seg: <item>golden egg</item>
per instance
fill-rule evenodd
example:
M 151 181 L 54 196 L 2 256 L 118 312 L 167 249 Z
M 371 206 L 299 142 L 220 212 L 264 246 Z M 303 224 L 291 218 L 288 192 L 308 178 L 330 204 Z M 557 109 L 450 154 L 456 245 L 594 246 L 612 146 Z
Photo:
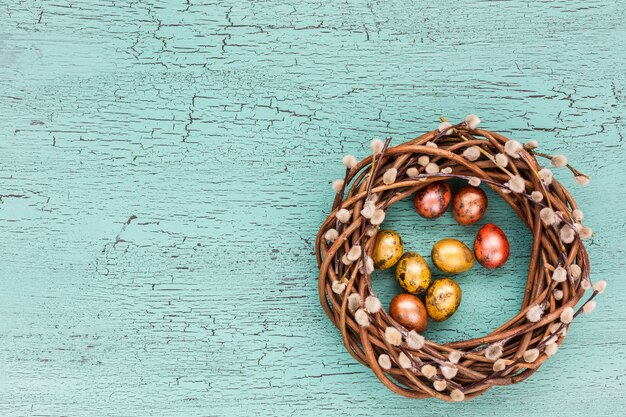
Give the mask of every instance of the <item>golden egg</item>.
M 431 278 L 431 273 L 429 267 L 423 257 L 415 252 L 405 252 L 397 263 L 395 275 L 399 285 L 409 293 L 418 294 L 426 290 L 430 284 Z
M 449 278 L 443 278 L 434 281 L 427 291 L 425 298 L 426 309 L 429 317 L 434 321 L 440 322 L 446 320 L 455 313 L 461 303 L 462 295 L 461 289 L 455 281 Z
M 403 243 L 399 234 L 392 230 L 380 230 L 377 234 L 374 248 L 372 256 L 375 268 L 382 270 L 390 268 L 396 264 L 402 255 L 403 251 Z
M 454 239 L 442 239 L 434 245 L 431 254 L 432 260 L 436 267 L 446 274 L 456 274 L 464 272 L 472 268 L 474 264 L 474 257 L 470 249 L 461 241 Z

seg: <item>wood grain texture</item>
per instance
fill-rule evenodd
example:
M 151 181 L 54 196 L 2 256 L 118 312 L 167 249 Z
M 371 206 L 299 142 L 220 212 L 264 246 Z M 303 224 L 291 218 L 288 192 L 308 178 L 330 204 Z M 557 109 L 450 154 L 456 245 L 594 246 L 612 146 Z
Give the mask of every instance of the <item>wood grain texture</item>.
M 396 1 L 145 2 L 28 0 L 0 5 L 0 416 L 104 416 L 375 415 L 474 416 L 478 415 L 553 416 L 623 415 L 626 368 L 626 316 L 621 299 L 626 289 L 624 173 L 626 10 L 621 2 L 600 1 L 534 2 L 456 2 L 446 5 Z M 537 139 L 548 152 L 564 149 L 572 162 L 592 176 L 590 187 L 573 191 L 596 233 L 589 246 L 594 279 L 607 278 L 610 290 L 600 298 L 596 312 L 577 321 L 560 351 L 532 378 L 513 387 L 495 388 L 481 398 L 462 404 L 407 400 L 393 395 L 344 351 L 338 332 L 328 323 L 317 301 L 313 238 L 333 199 L 330 182 L 342 174 L 341 157 L 345 152 L 365 156 L 371 137 L 391 134 L 397 144 L 435 126 L 439 114 L 456 121 L 472 111 L 482 116 L 484 126 L 520 140 Z M 433 242 L 445 236 L 469 241 L 484 221 L 499 223 L 511 239 L 511 259 L 504 269 L 490 272 L 479 267 L 459 279 L 465 295 L 460 310 L 450 321 L 431 326 L 427 335 L 442 341 L 477 336 L 497 327 L 520 308 L 531 235 L 491 193 L 490 207 L 483 221 L 466 229 L 454 225 L 450 214 L 433 223 L 419 219 L 406 201 L 393 208 L 385 222 L 400 231 L 411 249 L 427 254 Z M 374 283 L 386 304 L 399 289 L 388 273 Z M 566 173 L 559 171 L 566 186 L 577 187 Z

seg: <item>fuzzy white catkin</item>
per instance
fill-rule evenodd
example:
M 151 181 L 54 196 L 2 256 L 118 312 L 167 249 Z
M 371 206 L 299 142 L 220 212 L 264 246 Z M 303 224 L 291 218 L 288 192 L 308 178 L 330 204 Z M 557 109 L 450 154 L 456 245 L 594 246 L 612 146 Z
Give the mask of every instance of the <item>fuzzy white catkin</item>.
M 350 211 L 344 208 L 341 209 L 336 212 L 336 218 L 342 223 L 347 223 L 350 219 Z
M 457 375 L 458 371 L 459 370 L 455 367 L 449 366 L 445 366 L 445 365 L 440 367 L 441 372 L 444 377 L 449 380 L 453 378 Z
M 383 175 L 382 180 L 383 178 L 383 183 L 387 185 L 394 183 L 396 179 L 397 175 L 397 169 L 395 168 L 389 168 Z
M 520 142 L 519 142 L 515 140 L 510 140 L 505 143 L 504 149 L 507 154 L 512 157 L 516 159 L 520 157 L 519 153 L 523 148 L 523 147 Z
M 533 191 L 531 194 L 531 199 L 535 202 L 541 202 L 543 199 L 544 198 L 543 193 L 542 193 L 539 191 Z
M 583 312 L 587 314 L 592 312 L 595 308 L 596 306 L 596 302 L 593 300 L 589 300 L 591 301 L 587 301 L 583 306 Z
M 350 169 L 354 168 L 355 165 L 356 167 L 357 162 L 356 157 L 352 155 L 345 155 L 342 160 L 343 163 L 346 168 Z
M 385 331 L 385 340 L 390 344 L 396 346 L 400 345 L 400 344 L 402 340 L 402 335 L 400 331 L 394 327 L 388 326 Z
M 362 253 L 362 249 L 360 245 L 356 245 L 349 249 L 347 256 L 349 260 L 354 261 L 358 260 L 361 257 Z
M 406 172 L 408 177 L 411 178 L 416 178 L 419 174 L 419 172 L 417 168 L 413 167 L 409 168 L 408 168 Z
M 584 217 L 584 213 L 579 209 L 574 209 L 572 212 L 572 216 L 575 222 L 580 222 L 582 221 Z
M 554 289 L 556 290 L 553 290 L 553 296 L 556 301 L 558 301 L 562 300 L 563 296 L 563 291 L 558 289 Z
M 366 255 L 365 262 L 365 268 L 362 267 L 362 261 L 359 267 L 359 269 L 361 273 L 365 273 L 370 274 L 374 272 L 374 263 L 372 258 Z
M 525 361 L 525 362 L 530 363 L 534 362 L 539 356 L 540 353 L 538 349 L 534 348 L 528 350 L 524 352 L 523 357 Z
M 438 127 L 438 131 L 440 132 L 444 132 L 445 130 L 445 135 L 450 135 L 453 133 L 452 129 L 449 128 L 452 127 L 452 124 L 448 122 L 442 122 Z
M 465 149 L 463 153 L 462 154 L 467 160 L 471 161 L 475 161 L 480 157 L 480 153 L 479 149 L 475 146 L 471 146 L 471 147 Z
M 541 318 L 543 314 L 544 310 L 542 306 L 538 304 L 537 304 L 533 306 L 527 311 L 526 316 L 527 320 L 531 322 L 538 322 Z
M 562 323 L 568 324 L 572 322 L 573 318 L 574 312 L 572 307 L 566 306 L 563 310 L 560 315 L 560 319 Z
M 382 369 L 387 370 L 391 369 L 392 364 L 389 355 L 385 354 L 381 354 L 378 359 L 378 362 Z
M 442 169 L 441 172 L 445 174 L 448 174 L 452 173 L 452 168 L 450 167 L 446 167 Z
M 604 280 L 599 280 L 601 281 L 597 281 L 593 286 L 594 291 L 598 293 L 599 294 L 603 293 L 605 291 L 607 284 L 608 283 Z
M 337 193 L 341 192 L 343 188 L 344 184 L 344 180 L 340 179 L 336 179 L 338 180 L 333 181 L 332 186 L 333 190 Z
M 423 155 L 418 158 L 418 164 L 424 167 L 430 162 L 430 160 L 429 156 L 425 155 Z
M 554 211 L 554 210 L 549 207 L 544 207 L 544 208 L 540 210 L 540 217 L 542 221 L 545 226 L 549 226 L 555 223 L 556 223 L 556 215 Z
M 574 177 L 575 182 L 582 186 L 586 186 L 589 182 L 590 181 L 589 177 L 581 175 L 578 175 Z
M 571 264 L 569 268 L 570 274 L 571 275 L 573 279 L 577 280 L 581 278 L 582 272 L 581 268 L 576 264 Z
M 427 364 L 425 365 L 423 365 L 421 369 L 421 372 L 426 378 L 431 379 L 436 373 L 436 369 L 434 366 Z
M 471 114 L 467 116 L 466 115 L 465 122 L 468 128 L 473 130 L 477 128 L 480 122 L 480 121 L 479 117 L 474 114 Z
M 523 193 L 525 190 L 525 182 L 524 180 L 521 176 L 515 175 L 507 182 L 508 187 L 514 192 L 517 193 Z
M 435 380 L 433 384 L 434 389 L 438 391 L 442 391 L 446 389 L 447 384 L 445 380 Z
M 331 228 L 325 233 L 325 237 L 327 241 L 333 242 L 339 237 L 337 229 Z
M 458 389 L 454 389 L 450 394 L 451 399 L 456 402 L 460 402 L 464 400 L 465 396 L 463 392 Z
M 384 144 L 380 139 L 376 138 L 374 138 L 371 143 L 370 146 L 373 152 L 377 154 L 381 152 L 384 146 Z
M 406 341 L 408 347 L 413 350 L 417 350 L 421 349 L 424 345 L 425 341 L 424 337 L 419 334 L 416 331 L 412 330 L 407 334 Z
M 382 306 L 380 301 L 377 297 L 373 296 L 368 296 L 365 301 L 365 307 L 367 311 L 373 314 L 379 312 Z
M 508 157 L 504 154 L 503 153 L 499 153 L 495 155 L 495 161 L 497 165 L 504 168 L 508 165 L 509 161 Z
M 372 218 L 376 209 L 375 203 L 372 201 L 365 201 L 365 202 L 362 209 L 361 210 L 361 214 L 364 218 L 368 219 Z
M 338 281 L 334 281 L 336 282 L 333 282 L 332 287 L 333 292 L 337 294 L 342 294 L 344 291 L 346 287 L 346 284 L 342 282 Z
M 581 239 L 588 239 L 592 237 L 593 232 L 591 228 L 584 226 L 580 229 L 579 233 L 579 237 L 580 235 Z
M 372 225 L 381 225 L 384 220 L 386 215 L 385 211 L 381 209 L 376 209 L 378 210 L 375 210 L 373 215 L 370 221 Z
M 552 183 L 553 179 L 553 175 L 552 171 L 546 168 L 544 168 L 540 170 L 539 169 L 538 174 L 539 178 L 542 180 L 545 185 L 549 185 Z
M 591 283 L 589 279 L 587 278 L 585 278 L 581 280 L 580 285 L 585 291 L 591 288 Z
M 528 140 L 524 146 L 524 147 L 526 150 L 530 150 L 534 149 L 538 147 L 538 142 L 535 140 Z
M 461 357 L 461 353 L 457 351 L 453 351 L 449 353 L 448 358 L 451 363 L 456 364 L 460 361 Z
M 435 163 L 431 162 L 427 164 L 425 168 L 426 173 L 430 174 L 434 174 L 439 172 L 439 166 Z
M 493 365 L 493 370 L 497 372 L 500 371 L 504 370 L 506 367 L 506 361 L 503 359 L 498 359 Z
M 568 244 L 574 241 L 576 233 L 574 229 L 568 225 L 566 223 L 560 230 L 559 234 L 560 240 L 564 243 Z
M 471 177 L 468 182 L 471 186 L 477 187 L 480 185 L 481 181 L 478 177 Z
M 348 308 L 350 311 L 354 311 L 361 307 L 362 303 L 360 294 L 356 293 L 352 293 L 348 298 Z
M 370 323 L 368 314 L 361 308 L 360 308 L 354 313 L 355 320 L 359 326 L 364 327 L 368 327 Z
M 401 368 L 405 368 L 405 369 L 413 367 L 411 361 L 407 355 L 403 352 L 401 352 L 398 357 L 398 364 L 399 364 Z
M 547 345 L 545 347 L 544 353 L 545 353 L 547 357 L 549 357 L 553 355 L 557 352 L 559 347 L 557 347 L 559 346 L 555 343 Z
M 354 262 L 349 259 L 348 260 L 347 254 L 344 254 L 341 259 L 342 263 L 345 265 L 350 265 Z
M 484 354 L 487 359 L 491 360 L 495 360 L 501 357 L 503 352 L 501 343 L 495 343 L 493 344 L 488 346 L 485 350 Z
M 552 276 L 552 280 L 553 280 L 558 283 L 564 282 L 567 278 L 567 273 L 566 269 L 560 266 L 559 266 L 553 271 Z
M 433 148 L 438 148 L 438 146 L 435 142 L 429 141 L 427 142 L 426 142 L 425 146 Z
M 554 167 L 559 167 L 557 168 L 563 167 L 567 165 L 567 158 L 563 155 L 557 155 L 553 157 L 552 156 L 551 163 Z
M 559 332 L 558 330 L 561 324 L 560 322 L 556 322 L 558 323 L 554 323 L 551 327 L 549 332 L 554 333 L 558 331 L 558 334 L 562 336 L 565 336 L 567 332 L 567 328 L 565 327 L 563 327 Z

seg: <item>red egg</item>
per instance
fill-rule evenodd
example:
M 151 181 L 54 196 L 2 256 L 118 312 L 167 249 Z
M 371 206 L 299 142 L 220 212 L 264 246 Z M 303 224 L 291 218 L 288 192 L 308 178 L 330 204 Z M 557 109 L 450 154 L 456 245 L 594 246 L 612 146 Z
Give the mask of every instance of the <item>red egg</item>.
M 391 301 L 390 308 L 390 314 L 395 320 L 406 328 L 421 333 L 425 330 L 428 324 L 428 318 L 426 309 L 420 298 L 410 294 L 403 293 L 398 295 Z
M 478 187 L 466 186 L 456 192 L 452 202 L 452 213 L 457 222 L 462 225 L 470 225 L 481 219 L 487 208 L 487 197 L 484 191 Z
M 451 200 L 451 190 L 448 184 L 442 181 L 440 181 L 431 183 L 417 191 L 415 194 L 414 203 L 415 208 L 419 215 L 428 219 L 434 219 L 443 215 L 447 210 Z
M 487 268 L 492 269 L 498 268 L 505 264 L 509 256 L 510 250 L 508 239 L 502 230 L 497 226 L 493 224 L 486 224 L 477 233 L 474 244 L 474 249 L 475 257 L 481 265 Z

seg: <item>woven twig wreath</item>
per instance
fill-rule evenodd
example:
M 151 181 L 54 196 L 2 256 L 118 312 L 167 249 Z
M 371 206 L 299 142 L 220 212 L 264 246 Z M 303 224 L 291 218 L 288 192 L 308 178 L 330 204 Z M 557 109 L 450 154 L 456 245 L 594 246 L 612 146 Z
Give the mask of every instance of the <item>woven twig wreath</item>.
M 578 184 L 585 185 L 589 178 L 570 166 L 564 156 L 550 156 L 536 151 L 537 143 L 531 140 L 524 146 L 495 132 L 477 129 L 479 119 L 473 114 L 455 126 L 442 119 L 439 129 L 397 146 L 389 148 L 390 138 L 384 143 L 376 138 L 372 143 L 373 154 L 359 162 L 351 155 L 345 156 L 346 178 L 332 183 L 336 194 L 331 213 L 321 226 L 316 241 L 320 300 L 324 311 L 341 332 L 345 347 L 354 358 L 371 369 L 384 385 L 396 393 L 413 398 L 435 397 L 444 400 L 460 401 L 480 395 L 493 386 L 517 383 L 531 376 L 546 359 L 557 351 L 572 320 L 583 312 L 591 312 L 595 306 L 594 297 L 605 289 L 606 281 L 596 281 L 591 295 L 577 310 L 573 309 L 591 286 L 588 256 L 581 239 L 591 238 L 591 230 L 581 224 L 582 214 L 571 195 L 552 175 L 552 171 L 539 165 L 536 157 L 548 158 L 553 166 L 570 168 Z M 475 186 L 485 183 L 505 200 L 533 233 L 532 252 L 526 287 L 519 314 L 484 337 L 441 344 L 430 341 L 398 324 L 382 307 L 372 287 L 370 276 L 374 269 L 371 257 L 376 235 L 388 208 L 431 182 L 451 178 L 463 179 Z

